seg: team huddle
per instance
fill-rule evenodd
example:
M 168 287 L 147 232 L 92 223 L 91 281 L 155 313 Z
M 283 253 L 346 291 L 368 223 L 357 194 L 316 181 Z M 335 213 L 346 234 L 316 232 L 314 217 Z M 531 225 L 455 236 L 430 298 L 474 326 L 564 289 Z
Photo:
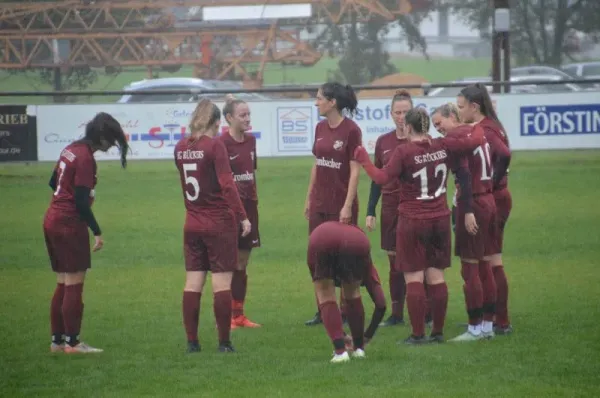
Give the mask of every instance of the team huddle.
M 430 115 L 423 109 L 414 107 L 409 93 L 400 90 L 393 98 L 391 110 L 396 129 L 377 138 L 374 165 L 363 147 L 361 130 L 351 117 L 359 105 L 352 87 L 327 82 L 317 92 L 316 105 L 323 120 L 317 124 L 313 149 L 314 160 L 304 211 L 309 231 L 307 263 L 314 285 L 318 312 L 306 325 L 323 324 L 334 347 L 333 364 L 367 356 L 364 349 L 379 327 L 404 324 L 404 302 L 407 307 L 412 330 L 405 344 L 443 343 L 448 293 L 443 271 L 450 266 L 452 223 L 455 230 L 455 255 L 461 259 L 468 324 L 466 332 L 450 341 L 474 341 L 512 332 L 507 310 L 508 288 L 501 257 L 504 228 L 512 206 L 506 178 L 510 157 L 507 137 L 484 86 L 476 85 L 463 88 L 455 104 L 445 104 Z M 190 134 L 177 143 L 173 157 L 179 173 L 186 213 L 183 238 L 186 278 L 182 301 L 183 322 L 187 338 L 187 352 L 200 352 L 198 329 L 201 298 L 208 271 L 212 273 L 213 307 L 221 352 L 233 352 L 231 328 L 261 326 L 245 317 L 244 306 L 248 280 L 246 270 L 252 249 L 259 247 L 256 140 L 249 132 L 251 111 L 245 102 L 229 96 L 222 111 L 208 99 L 201 100 L 190 118 Z M 83 312 L 83 283 L 91 262 L 90 252 L 103 248 L 102 233 L 91 209 L 96 181 L 96 163 L 92 153 L 119 146 L 123 168 L 129 148 L 122 127 L 110 114 L 100 113 L 87 126 L 84 138 L 69 145 L 62 151 L 49 182 L 54 194 L 44 220 L 46 245 L 57 283 L 51 302 L 51 352 L 86 353 L 103 351 L 83 343 L 79 337 Z M 380 215 L 381 248 L 388 253 L 392 315 L 383 323 L 386 303 L 367 235 L 357 226 L 359 211 L 357 189 L 361 166 L 372 180 L 367 210 L 366 228 L 372 232 L 376 227 L 376 207 L 380 197 L 382 204 Z M 365 331 L 365 314 L 359 287 L 365 286 L 376 307 Z M 454 174 L 457 187 L 452 211 L 448 206 L 446 192 L 449 171 Z M 444 137 L 434 139 L 428 135 L 431 122 Z M 90 249 L 88 228 L 94 233 L 95 245 Z M 229 127 L 219 135 L 222 115 Z M 351 333 L 346 336 L 343 326 L 346 321 Z M 336 287 L 341 287 L 338 307 Z M 431 331 L 428 337 L 424 331 L 430 323 Z

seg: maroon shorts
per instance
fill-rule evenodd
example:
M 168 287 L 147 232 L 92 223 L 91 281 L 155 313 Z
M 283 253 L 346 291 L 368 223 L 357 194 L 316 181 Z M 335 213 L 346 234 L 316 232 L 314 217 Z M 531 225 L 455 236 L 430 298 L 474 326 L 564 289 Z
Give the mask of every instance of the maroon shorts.
M 381 239 L 381 249 L 390 252 L 396 252 L 396 232 L 398 220 L 398 207 L 397 200 L 387 205 L 383 199 L 380 217 Z
M 364 279 L 369 273 L 370 255 L 358 255 L 353 253 L 323 252 L 315 251 L 315 262 L 309 263 L 309 267 L 313 281 L 328 279 L 334 280 L 336 285 L 339 286 L 343 283 L 359 282 L 364 283 Z
M 79 216 L 73 215 L 65 215 L 58 213 L 53 213 L 49 211 L 45 216 L 43 226 L 45 241 L 53 272 L 61 273 L 73 273 L 85 271 L 91 267 L 91 251 L 89 233 L 86 223 L 80 220 Z
M 320 225 L 328 221 L 339 221 L 339 214 L 330 214 L 318 212 L 314 212 L 309 215 L 309 235 Z M 308 251 L 307 261 L 311 275 L 314 281 L 314 271 L 316 267 L 316 253 L 309 248 Z M 354 206 L 352 213 L 351 224 L 357 225 L 358 221 L 358 206 Z
M 259 221 L 258 208 L 258 202 L 251 200 L 243 200 L 242 202 L 249 221 L 250 221 L 251 225 L 251 232 L 247 236 L 243 237 L 239 236 L 238 247 L 239 250 L 250 251 L 254 248 L 260 247 Z
M 233 228 L 229 231 L 219 232 L 201 232 L 184 230 L 184 254 L 186 271 L 210 271 L 214 273 L 227 272 L 232 272 L 236 269 L 238 260 L 238 251 L 234 249 L 238 246 L 238 230 Z
M 450 267 L 451 263 L 451 232 L 450 217 L 446 216 L 429 219 L 417 219 L 407 218 L 400 216 L 398 222 L 397 230 L 395 271 L 406 272 L 412 272 L 423 271 L 428 268 L 444 269 Z
M 467 232 L 465 225 L 465 213 L 461 206 L 457 207 L 457 213 L 455 231 L 455 255 L 462 258 L 469 259 L 481 259 L 485 256 L 493 254 L 491 244 L 496 226 L 496 208 L 494 199 L 491 193 L 473 197 L 473 211 L 478 227 L 478 231 L 476 235 L 472 235 Z
M 493 192 L 496 208 L 495 226 L 490 241 L 490 251 L 494 254 L 502 253 L 503 245 L 504 230 L 512 208 L 512 197 L 507 187 L 498 191 Z

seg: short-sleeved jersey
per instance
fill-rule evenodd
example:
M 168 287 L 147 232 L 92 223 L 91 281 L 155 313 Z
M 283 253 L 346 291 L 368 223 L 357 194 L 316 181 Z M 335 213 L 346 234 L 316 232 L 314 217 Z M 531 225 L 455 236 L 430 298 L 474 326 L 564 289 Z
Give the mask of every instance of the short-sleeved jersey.
M 407 138 L 398 138 L 394 129 L 393 131 L 379 136 L 376 141 L 374 157 L 374 165 L 378 168 L 383 168 L 388 163 L 392 156 L 396 147 L 407 142 Z M 394 180 L 389 183 L 382 186 L 382 195 L 399 195 L 399 180 Z
M 499 125 L 493 120 L 486 117 L 478 124 L 483 128 L 486 139 L 489 144 L 490 160 L 493 167 L 499 157 L 506 157 L 510 158 L 511 154 L 509 147 L 508 139 L 505 133 Z M 495 189 L 500 190 L 507 187 L 508 183 L 508 169 L 505 176 L 500 181 L 498 185 Z M 492 176 L 493 174 L 493 168 L 492 170 Z
M 309 238 L 309 251 L 316 253 L 333 253 L 350 255 L 365 256 L 369 255 L 370 251 L 370 243 L 365 233 L 357 226 L 346 224 L 336 221 L 328 221 L 318 226 L 311 234 Z
M 310 198 L 311 211 L 320 212 L 330 214 L 336 214 L 340 212 L 346 199 L 350 177 L 350 162 L 353 158 L 355 149 L 362 144 L 362 132 L 356 123 L 350 119 L 346 118 L 335 128 L 331 128 L 326 119 L 317 124 L 312 152 L 316 159 L 316 177 Z
M 91 147 L 85 143 L 76 142 L 69 145 L 63 149 L 55 166 L 56 180 L 56 189 L 53 194 L 50 206 L 50 210 L 64 213 L 70 215 L 78 214 L 75 202 L 75 187 L 84 187 L 90 189 L 90 207 L 93 203 L 95 192 L 95 187 L 97 183 L 97 165 Z
M 404 217 L 418 219 L 430 219 L 450 215 L 447 203 L 447 179 L 452 160 L 451 156 L 466 153 L 482 142 L 484 132 L 480 131 L 478 135 L 466 134 L 462 138 L 446 137 L 427 141 L 409 142 L 396 148 L 392 157 L 384 169 L 388 178 L 397 178 L 400 182 L 400 195 L 399 214 Z
M 185 229 L 189 231 L 222 231 L 236 224 L 234 213 L 230 206 L 227 202 L 220 185 L 218 176 L 227 173 L 231 174 L 231 170 L 226 149 L 223 143 L 219 140 L 204 136 L 196 140 L 185 137 L 176 144 L 174 152 L 175 162 L 180 174 L 180 179 L 186 210 L 186 224 Z
M 227 150 L 230 166 L 232 170 L 234 179 L 241 199 L 258 201 L 255 177 L 255 171 L 257 167 L 256 138 L 250 134 L 244 134 L 244 140 L 240 142 L 235 140 L 229 133 L 224 133 L 218 138 L 224 143 Z
M 459 157 L 454 158 L 452 168 L 455 172 L 459 167 L 463 167 L 467 166 L 471 175 L 471 188 L 474 196 L 492 192 L 493 185 L 492 176 L 492 168 L 490 158 L 490 146 L 486 140 L 482 145 L 478 146 L 471 152 Z M 471 126 L 465 125 L 448 132 L 447 137 L 458 137 L 465 136 L 471 132 Z

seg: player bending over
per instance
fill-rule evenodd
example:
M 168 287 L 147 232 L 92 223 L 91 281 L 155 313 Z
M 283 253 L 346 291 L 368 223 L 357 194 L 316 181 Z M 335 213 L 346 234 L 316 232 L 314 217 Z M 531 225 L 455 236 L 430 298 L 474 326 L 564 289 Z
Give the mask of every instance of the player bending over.
M 175 163 L 179 172 L 186 211 L 186 218 L 183 232 L 186 279 L 183 295 L 182 306 L 183 318 L 188 344 L 188 352 L 198 352 L 201 348 L 198 337 L 198 331 L 201 295 L 206 281 L 207 271 L 212 273 L 213 308 L 217 326 L 220 352 L 234 352 L 230 337 L 232 304 L 231 287 L 232 275 L 238 264 L 237 248 L 240 231 L 238 226 L 241 221 L 243 238 L 250 233 L 251 226 L 243 207 L 232 174 L 226 148 L 222 141 L 214 139 L 219 129 L 221 116 L 219 108 L 207 99 L 202 99 L 192 114 L 190 125 L 191 136 L 182 138 L 177 144 L 174 151 Z
M 334 355 L 330 362 L 335 363 L 346 362 L 350 360 L 350 356 L 346 350 L 341 312 L 336 301 L 336 294 L 335 290 L 336 280 L 340 282 L 346 304 L 347 318 L 352 336 L 354 349 L 351 355 L 355 358 L 364 358 L 364 309 L 360 294 L 360 286 L 370 265 L 370 244 L 368 238 L 360 228 L 337 221 L 326 221 L 315 228 L 310 235 L 307 255 L 308 263 L 314 284 L 315 292 L 324 326 L 334 346 Z
M 113 146 L 118 146 L 120 150 L 122 167 L 126 168 L 126 158 L 129 148 L 124 132 L 119 122 L 108 113 L 98 113 L 86 126 L 84 138 L 73 142 L 63 149 L 53 171 L 49 184 L 54 192 L 43 222 L 44 237 L 52 269 L 56 273 L 57 283 L 50 305 L 51 338 L 51 352 L 80 353 L 98 353 L 104 350 L 89 346 L 80 340 L 80 336 L 84 307 L 82 296 L 86 272 L 91 266 L 91 254 L 88 228 L 93 232 L 95 241 L 92 251 L 96 252 L 103 247 L 102 232 L 91 209 L 94 199 L 97 180 L 97 165 L 93 154 L 98 150 L 106 152 Z

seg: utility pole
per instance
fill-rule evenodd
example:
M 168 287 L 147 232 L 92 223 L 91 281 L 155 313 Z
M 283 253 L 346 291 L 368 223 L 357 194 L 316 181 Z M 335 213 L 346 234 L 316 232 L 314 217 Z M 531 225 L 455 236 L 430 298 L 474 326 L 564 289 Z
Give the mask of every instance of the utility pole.
M 510 70 L 511 64 L 509 31 L 510 33 L 510 9 L 509 0 L 491 0 L 493 5 L 494 12 L 493 15 L 493 33 L 492 38 L 493 42 L 492 53 L 492 81 L 510 81 Z M 503 85 L 504 91 L 500 84 L 493 84 L 493 92 L 498 93 L 502 92 L 506 93 L 510 92 L 510 84 Z

